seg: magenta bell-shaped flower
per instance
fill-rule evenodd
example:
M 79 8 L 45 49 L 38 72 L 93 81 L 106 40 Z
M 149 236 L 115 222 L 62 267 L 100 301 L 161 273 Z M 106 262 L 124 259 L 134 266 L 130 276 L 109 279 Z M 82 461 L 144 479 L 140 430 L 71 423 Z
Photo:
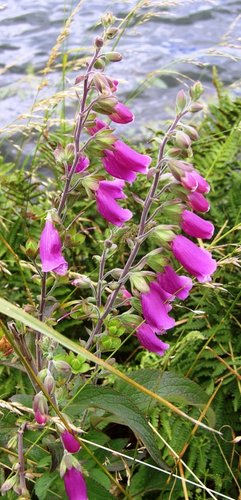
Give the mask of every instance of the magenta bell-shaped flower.
M 151 159 L 148 155 L 141 154 L 130 147 L 116 137 L 116 141 L 111 145 L 111 149 L 106 149 L 103 151 L 104 155 L 102 159 L 103 166 L 108 173 L 114 177 L 127 181 L 131 183 L 135 180 L 138 172 L 140 173 L 147 174 Z M 93 135 L 103 129 L 107 129 L 109 128 L 107 124 L 101 120 L 97 119 L 96 118 L 94 126 L 88 129 L 89 133 Z
M 158 282 L 154 281 L 149 284 L 150 288 L 149 292 L 141 294 L 141 300 L 143 316 L 148 324 L 153 330 L 155 332 L 162 332 L 171 328 L 175 326 L 175 320 L 167 314 L 172 309 L 171 305 L 168 303 L 169 293 L 167 295 L 161 287 Z
M 171 243 L 171 248 L 174 256 L 190 274 L 196 277 L 199 282 L 206 282 L 211 280 L 211 276 L 215 271 L 217 267 L 217 263 L 212 257 L 212 255 L 205 249 L 199 247 L 187 238 L 181 235 L 177 235 Z
M 88 157 L 84 155 L 80 155 L 78 162 L 75 168 L 75 173 L 80 173 L 84 171 L 88 168 L 90 162 L 89 161 Z M 69 171 L 71 169 L 71 165 L 69 165 L 68 168 Z
M 72 468 L 67 468 L 64 475 L 64 479 L 65 489 L 69 500 L 88 500 L 86 484 L 82 474 L 79 470 L 74 467 L 70 467 Z
M 47 218 L 46 223 L 40 237 L 40 256 L 42 267 L 43 272 L 48 272 L 52 271 L 59 275 L 65 275 L 68 269 L 68 264 L 64 258 L 62 254 L 62 245 L 61 240 L 59 234 L 57 230 L 54 226 L 52 222 L 51 218 L 48 214 Z
M 208 212 L 210 208 L 210 204 L 202 194 L 196 191 L 197 192 L 189 193 L 187 197 L 187 198 L 190 205 L 193 209 L 193 210 L 201 212 Z
M 157 337 L 152 329 L 148 324 L 144 323 L 142 325 L 137 328 L 137 330 L 136 335 L 140 343 L 144 348 L 161 356 L 163 355 L 165 351 L 169 348 L 169 344 L 163 342 Z
M 109 113 L 109 117 L 113 122 L 122 124 L 126 124 L 133 121 L 134 120 L 134 116 L 133 114 L 128 107 L 123 104 L 119 102 L 114 106 L 113 112 L 110 115 Z
M 96 196 L 97 208 L 100 214 L 108 221 L 117 226 L 121 226 L 133 216 L 132 212 L 119 206 L 115 199 L 125 199 L 126 197 L 123 191 L 123 188 L 125 184 L 122 180 L 117 179 L 113 181 L 100 181 L 98 188 L 95 194 Z
M 157 273 L 158 282 L 164 291 L 171 295 L 170 296 L 169 300 L 173 300 L 177 297 L 182 300 L 186 299 L 188 297 L 189 293 L 193 286 L 191 278 L 184 276 L 179 276 L 174 270 L 171 266 L 164 266 L 164 273 Z
M 80 447 L 80 443 L 75 439 L 74 435 L 67 430 L 65 430 L 61 435 L 62 440 L 64 445 L 64 447 L 67 451 L 71 453 L 75 453 L 79 451 Z
M 130 147 L 120 140 L 116 140 L 116 141 L 112 146 L 112 150 L 104 149 L 104 157 L 102 161 L 105 168 L 108 173 L 113 176 L 130 182 L 134 181 L 138 172 L 140 173 L 147 174 L 151 159 L 148 155 L 144 155 L 136 151 Z
M 196 238 L 208 239 L 212 238 L 214 232 L 214 228 L 213 224 L 209 221 L 203 219 L 194 213 L 188 210 L 184 210 L 181 215 L 181 227 L 184 232 L 189 235 Z
M 200 175 L 196 170 L 194 170 L 190 172 L 186 171 L 184 176 L 181 178 L 181 182 L 184 187 L 191 191 L 196 191 L 200 193 L 207 193 L 210 191 L 210 187 L 208 183 L 205 178 Z

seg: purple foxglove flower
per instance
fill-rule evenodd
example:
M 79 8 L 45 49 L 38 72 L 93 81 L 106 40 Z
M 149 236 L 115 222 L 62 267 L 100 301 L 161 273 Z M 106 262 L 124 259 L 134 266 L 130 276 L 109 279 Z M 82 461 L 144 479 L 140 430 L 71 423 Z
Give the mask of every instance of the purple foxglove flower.
M 40 256 L 42 267 L 43 272 L 48 272 L 52 271 L 60 275 L 65 275 L 68 268 L 68 264 L 64 258 L 62 254 L 62 245 L 59 234 L 57 230 L 54 226 L 51 220 L 47 218 L 45 225 L 40 237 Z
M 158 282 L 164 291 L 170 294 L 170 300 L 174 300 L 175 296 L 182 300 L 187 298 L 192 287 L 192 282 L 191 278 L 184 276 L 179 276 L 174 270 L 171 266 L 164 266 L 164 273 L 157 273 Z
M 117 141 L 112 145 L 112 150 L 104 149 L 104 157 L 102 161 L 105 168 L 108 173 L 113 176 L 127 181 L 131 183 L 135 180 L 137 171 L 138 172 L 145 174 L 147 173 L 149 164 L 151 163 L 151 158 L 147 155 L 143 155 L 131 148 L 123 142 L 119 140 L 115 140 Z
M 81 155 L 79 158 L 78 162 L 75 168 L 75 173 L 79 173 L 85 171 L 88 167 L 90 162 L 89 161 L 88 157 L 84 156 L 86 155 Z M 69 171 L 71 169 L 71 165 L 69 165 L 68 167 Z
M 209 239 L 213 236 L 214 228 L 213 224 L 209 221 L 203 219 L 194 213 L 188 210 L 184 210 L 181 215 L 181 227 L 183 231 L 187 234 L 193 237 L 205 239 Z
M 163 355 L 165 351 L 169 348 L 169 344 L 163 342 L 157 337 L 152 329 L 148 324 L 144 323 L 142 325 L 138 327 L 136 334 L 137 337 L 140 343 L 144 348 L 161 356 Z
M 162 332 L 171 328 L 175 326 L 175 320 L 167 314 L 169 310 L 170 312 L 171 307 L 167 300 L 165 301 L 166 294 L 161 287 L 156 281 L 150 282 L 150 288 L 149 292 L 141 294 L 141 300 L 143 316 L 148 324 L 153 330 L 155 332 Z
M 209 203 L 204 196 L 200 193 L 196 191 L 197 192 L 195 192 L 188 194 L 187 198 L 190 205 L 193 209 L 194 210 L 201 212 L 205 212 L 209 211 L 210 207 Z
M 61 434 L 61 437 L 64 445 L 64 447 L 67 451 L 71 453 L 75 453 L 79 451 L 80 447 L 80 443 L 76 440 L 73 434 L 66 430 Z
M 122 190 L 125 184 L 124 181 L 117 179 L 113 181 L 100 181 L 99 186 L 95 194 L 96 196 L 97 208 L 100 214 L 108 221 L 117 226 L 121 226 L 133 216 L 132 212 L 119 206 L 115 199 L 124 199 L 127 197 Z
M 109 113 L 109 118 L 116 123 L 118 123 L 125 124 L 133 121 L 134 120 L 134 116 L 130 109 L 123 104 L 119 102 L 114 106 L 114 109 L 112 113 L 110 115 Z
M 177 235 L 171 243 L 171 248 L 174 256 L 190 274 L 196 277 L 199 282 L 205 282 L 211 280 L 210 276 L 214 273 L 217 267 L 217 263 L 212 257 L 211 253 L 210 253 L 205 249 L 199 247 L 187 238 L 181 235 Z
M 184 187 L 191 191 L 196 191 L 200 193 L 208 193 L 210 189 L 210 187 L 208 183 L 205 178 L 200 175 L 197 171 L 194 170 L 190 172 L 186 171 L 184 177 L 181 178 L 181 182 Z
M 87 493 L 87 489 L 85 481 L 82 474 L 79 470 L 74 467 L 70 467 L 72 468 L 67 468 L 67 469 L 64 475 L 64 479 L 65 489 L 69 500 L 88 500 Z

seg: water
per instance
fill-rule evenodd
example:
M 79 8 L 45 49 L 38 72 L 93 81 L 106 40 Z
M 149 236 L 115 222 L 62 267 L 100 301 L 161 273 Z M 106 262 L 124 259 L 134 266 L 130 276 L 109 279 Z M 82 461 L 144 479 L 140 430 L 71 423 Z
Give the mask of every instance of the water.
M 220 77 L 226 85 L 231 85 L 240 78 L 240 63 L 235 60 L 241 56 L 240 32 L 241 16 L 240 0 L 202 0 L 167 2 L 168 8 L 160 7 L 164 2 L 152 0 L 147 7 L 140 10 L 134 22 L 132 22 L 118 45 L 118 49 L 124 56 L 122 62 L 111 65 L 108 73 L 121 81 L 119 95 L 123 102 L 127 99 L 136 116 L 136 124 L 135 133 L 141 132 L 143 126 L 153 126 L 170 113 L 177 89 L 181 87 L 180 78 L 169 72 L 174 70 L 185 74 L 194 79 L 199 79 L 204 83 L 207 95 L 213 91 L 211 83 L 211 69 L 213 64 L 218 65 Z M 42 78 L 41 71 L 46 65 L 50 52 L 70 12 L 78 3 L 61 0 L 39 0 L 35 2 L 28 0 L 8 0 L 6 4 L 0 4 L 0 90 L 1 128 L 7 127 L 11 124 L 21 124 L 20 114 L 29 112 L 37 95 L 37 89 Z M 104 12 L 111 11 L 117 18 L 123 18 L 136 3 L 134 0 L 114 1 L 83 0 L 81 7 L 73 22 L 70 35 L 65 45 L 71 57 L 85 55 L 95 36 L 99 31 L 94 30 L 94 26 Z M 50 87 L 44 88 L 38 95 L 39 100 L 61 87 L 61 71 L 55 70 L 49 77 Z M 134 98 L 136 90 L 151 72 L 156 72 L 154 80 L 150 85 L 141 86 L 142 91 Z M 142 24 L 142 16 L 152 10 L 156 15 Z M 76 74 L 70 73 L 68 85 L 73 83 Z M 187 83 L 186 78 L 181 78 L 182 82 Z M 130 125 L 128 130 L 135 130 Z

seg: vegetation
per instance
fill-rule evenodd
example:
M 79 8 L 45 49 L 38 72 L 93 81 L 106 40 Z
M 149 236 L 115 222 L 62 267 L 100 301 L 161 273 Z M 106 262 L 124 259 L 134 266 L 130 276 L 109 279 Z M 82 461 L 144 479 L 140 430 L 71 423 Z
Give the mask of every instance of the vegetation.
M 87 485 L 89 500 L 116 498 L 141 499 L 176 499 L 237 498 L 240 494 L 240 465 L 239 456 L 241 367 L 240 362 L 241 342 L 239 333 L 240 281 L 240 153 L 241 99 L 231 98 L 220 82 L 214 69 L 214 84 L 217 94 L 216 102 L 212 102 L 198 123 L 199 136 L 193 144 L 193 164 L 211 184 L 209 199 L 211 203 L 210 218 L 216 227 L 215 235 L 209 247 L 219 264 L 211 282 L 197 283 L 187 301 L 175 305 L 176 326 L 168 335 L 169 348 L 162 357 L 141 347 L 135 335 L 140 311 L 138 288 L 133 282 L 127 286 L 133 297 L 131 309 L 117 308 L 104 319 L 104 332 L 93 349 L 85 350 L 93 322 L 98 320 L 91 290 L 98 282 L 103 242 L 111 239 L 112 247 L 107 259 L 105 271 L 116 272 L 124 265 L 131 250 L 142 210 L 142 200 L 150 186 L 150 179 L 142 175 L 125 191 L 128 195 L 128 208 L 134 212 L 134 223 L 126 230 L 110 228 L 97 212 L 94 197 L 79 186 L 70 194 L 68 206 L 69 229 L 57 225 L 65 248 L 65 259 L 72 263 L 69 277 L 47 273 L 48 298 L 44 317 L 39 316 L 43 283 L 39 258 L 39 240 L 47 210 L 58 207 L 63 188 L 64 170 L 54 153 L 57 147 L 65 148 L 73 137 L 73 124 L 62 118 L 59 130 L 52 124 L 48 110 L 39 131 L 36 149 L 32 161 L 0 162 L 0 260 L 1 282 L 0 317 L 0 381 L 1 387 L 0 440 L 1 482 L 12 479 L 12 488 L 19 464 L 24 466 L 27 491 L 21 485 L 3 492 L 9 500 L 17 498 L 49 499 L 65 497 L 63 481 L 58 474 L 63 452 L 59 434 L 67 426 L 81 442 L 81 450 L 77 453 Z M 33 352 L 36 334 L 43 334 L 41 347 L 44 360 L 54 360 L 55 366 L 56 400 L 48 395 L 43 385 L 47 373 L 34 373 L 26 353 Z M 157 247 L 156 236 L 151 235 L 141 246 L 140 259 L 149 255 L 148 265 L 152 272 L 161 271 L 165 262 L 160 254 L 148 255 Z M 40 390 L 44 392 L 50 408 L 48 421 L 42 426 L 34 422 L 33 395 Z M 160 129 L 153 131 L 153 140 L 139 146 L 139 151 L 156 158 L 165 132 Z M 101 151 L 92 144 L 87 150 L 93 166 L 99 168 Z M 170 212 L 164 210 L 164 215 L 157 214 L 157 224 L 168 224 Z M 66 97 L 61 91 L 53 100 L 52 105 Z M 54 49 L 46 70 L 46 76 L 54 60 Z M 73 279 L 79 279 L 79 287 L 72 286 Z M 169 201 L 171 194 L 166 192 L 163 201 Z M 106 29 L 114 28 L 109 20 Z

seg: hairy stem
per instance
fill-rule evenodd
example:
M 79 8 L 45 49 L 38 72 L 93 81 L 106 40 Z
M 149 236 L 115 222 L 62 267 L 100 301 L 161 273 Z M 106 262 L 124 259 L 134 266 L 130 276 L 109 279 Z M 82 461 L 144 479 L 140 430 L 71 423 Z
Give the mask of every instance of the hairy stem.
M 144 204 L 139 226 L 139 230 L 137 236 L 133 249 L 131 251 L 123 270 L 115 290 L 107 301 L 105 309 L 102 315 L 98 321 L 95 328 L 89 338 L 86 345 L 86 349 L 90 348 L 96 335 L 100 333 L 104 319 L 105 319 L 111 310 L 114 304 L 121 287 L 126 280 L 130 269 L 137 255 L 142 242 L 141 236 L 143 236 L 148 215 L 157 189 L 161 174 L 165 168 L 165 164 L 163 165 L 164 150 L 171 133 L 174 131 L 178 123 L 188 111 L 186 110 L 176 116 L 166 133 L 161 143 L 157 160 L 156 171 L 151 188 L 150 189 Z

